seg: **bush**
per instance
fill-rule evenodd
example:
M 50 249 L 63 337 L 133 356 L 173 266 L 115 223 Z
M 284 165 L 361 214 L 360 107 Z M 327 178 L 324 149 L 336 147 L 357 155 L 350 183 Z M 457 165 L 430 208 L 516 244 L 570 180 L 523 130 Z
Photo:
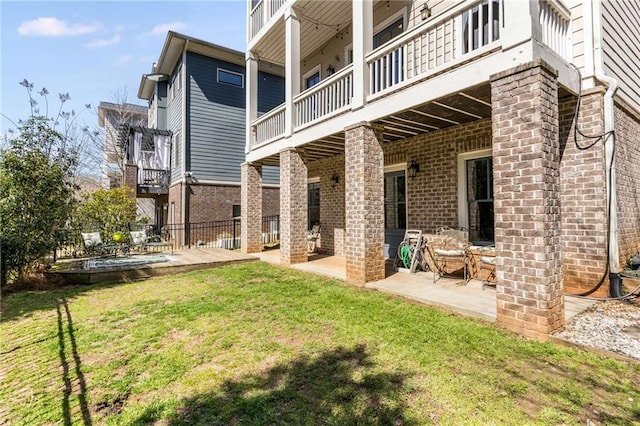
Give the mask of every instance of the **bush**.
M 83 200 L 77 210 L 74 221 L 79 229 L 86 231 L 99 231 L 102 233 L 103 241 L 114 241 L 116 234 L 121 234 L 123 240 L 128 240 L 128 224 L 136 221 L 137 209 L 136 200 L 131 194 L 132 189 L 124 188 L 115 188 L 107 190 L 103 189 L 85 195 Z

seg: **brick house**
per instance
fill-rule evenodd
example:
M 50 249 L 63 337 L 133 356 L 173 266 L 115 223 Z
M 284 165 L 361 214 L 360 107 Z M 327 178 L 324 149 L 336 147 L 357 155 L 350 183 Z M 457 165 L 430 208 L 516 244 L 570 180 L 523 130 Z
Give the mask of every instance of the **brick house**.
M 142 76 L 137 96 L 149 102 L 148 129 L 141 129 L 139 140 L 147 145 L 151 155 L 155 148 L 152 140 L 163 132 L 170 137 L 169 161 L 166 165 L 166 196 L 161 206 L 168 224 L 189 224 L 231 219 L 240 215 L 240 165 L 244 160 L 245 130 L 245 82 L 244 53 L 174 32 L 169 32 L 159 57 L 149 73 Z M 268 111 L 284 100 L 284 83 L 281 68 L 272 66 L 268 71 L 259 70 L 261 94 L 258 109 Z M 266 168 L 261 188 L 267 194 L 262 205 L 263 215 L 276 215 L 279 211 L 279 183 L 278 168 Z M 137 188 L 141 188 L 140 164 L 131 164 L 133 178 L 138 175 Z M 129 136 L 132 142 L 136 129 L 130 129 Z M 152 192 L 158 192 L 161 188 L 153 187 Z
M 465 226 L 474 245 L 496 244 L 496 297 L 498 322 L 523 334 L 543 339 L 564 324 L 564 293 L 584 292 L 605 278 L 595 295 L 620 292 L 619 270 L 628 256 L 636 251 L 640 238 L 640 175 L 634 172 L 640 159 L 640 104 L 638 3 L 595 0 L 504 1 L 374 0 L 331 2 L 308 0 L 250 0 L 247 4 L 248 45 L 246 59 L 248 85 L 246 161 L 243 165 L 243 251 L 259 251 L 259 216 L 252 202 L 260 198 L 264 165 L 280 167 L 281 261 L 286 264 L 307 261 L 305 238 L 311 215 L 317 214 L 322 225 L 322 249 L 326 254 L 345 257 L 347 280 L 359 284 L 385 277 L 385 262 L 406 229 L 420 229 L 431 234 L 440 226 Z M 258 68 L 265 63 L 285 64 L 285 103 L 262 115 L 258 115 Z

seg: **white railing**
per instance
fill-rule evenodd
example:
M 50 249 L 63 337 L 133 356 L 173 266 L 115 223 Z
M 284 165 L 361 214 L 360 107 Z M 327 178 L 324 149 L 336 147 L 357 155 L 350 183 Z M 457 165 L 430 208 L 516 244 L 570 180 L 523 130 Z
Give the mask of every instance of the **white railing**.
M 486 0 L 482 1 L 466 2 L 455 6 L 445 12 L 434 22 L 426 22 L 380 47 L 366 57 L 370 75 L 370 94 L 375 95 L 396 87 L 402 83 L 409 82 L 433 73 L 455 61 L 461 61 L 473 56 L 481 54 L 488 48 L 492 47 L 499 38 L 503 20 L 501 4 L 501 0 Z
M 263 115 L 253 122 L 254 138 L 251 147 L 263 144 L 281 137 L 284 135 L 285 127 L 285 108 L 287 105 L 283 104 Z
M 353 93 L 353 65 L 349 65 L 340 71 L 323 81 L 298 95 L 294 100 L 295 127 L 298 128 L 316 120 L 324 119 L 339 113 L 348 108 L 351 104 Z
M 249 19 L 250 33 L 251 38 L 255 37 L 270 18 L 274 16 L 279 9 L 285 4 L 287 0 L 260 0 L 251 11 Z
M 570 34 L 571 34 L 570 25 L 571 21 L 570 12 L 561 2 L 554 0 L 541 0 L 539 3 L 539 19 L 542 31 L 542 39 L 541 41 L 567 61 L 572 61 Z

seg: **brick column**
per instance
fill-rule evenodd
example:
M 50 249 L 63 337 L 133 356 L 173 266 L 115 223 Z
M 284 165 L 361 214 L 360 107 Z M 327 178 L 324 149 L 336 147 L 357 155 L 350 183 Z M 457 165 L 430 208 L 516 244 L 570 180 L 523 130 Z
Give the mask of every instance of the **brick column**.
M 347 281 L 361 285 L 367 282 L 385 278 L 384 238 L 384 160 L 382 145 L 382 127 L 363 122 L 345 129 L 345 210 L 346 216 L 345 249 Z
M 300 153 L 294 149 L 287 149 L 280 152 L 280 240 L 281 264 L 288 265 L 307 261 L 307 211 L 308 207 L 307 200 L 307 168 L 301 157 Z
M 241 164 L 241 253 L 253 253 L 262 251 L 262 166 L 248 163 Z
M 123 187 L 130 188 L 129 196 L 136 199 L 137 189 L 137 181 L 138 169 L 137 165 L 133 164 L 124 164 L 123 183 Z
M 526 336 L 546 340 L 551 332 L 564 325 L 564 311 L 560 232 L 559 177 L 560 150 L 559 149 L 557 72 L 543 61 L 538 60 L 492 76 L 492 109 L 495 239 L 497 255 L 497 319 L 498 323 Z

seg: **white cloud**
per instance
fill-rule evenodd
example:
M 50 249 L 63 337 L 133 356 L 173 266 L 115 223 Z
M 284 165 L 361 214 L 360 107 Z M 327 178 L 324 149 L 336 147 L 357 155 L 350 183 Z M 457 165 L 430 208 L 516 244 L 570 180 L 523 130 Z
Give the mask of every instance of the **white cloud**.
M 117 44 L 119 43 L 121 39 L 119 34 L 115 34 L 113 37 L 105 39 L 100 39 L 94 40 L 83 45 L 84 47 L 89 48 L 100 48 L 108 46 Z
M 29 21 L 22 22 L 18 28 L 18 33 L 23 36 L 40 36 L 49 37 L 74 36 L 94 33 L 102 28 L 102 24 L 68 24 L 67 22 L 51 17 L 44 17 Z
M 180 32 L 178 31 L 183 31 L 188 27 L 185 23 L 178 21 L 167 23 L 156 25 L 148 34 L 155 35 L 165 35 L 169 30 Z

